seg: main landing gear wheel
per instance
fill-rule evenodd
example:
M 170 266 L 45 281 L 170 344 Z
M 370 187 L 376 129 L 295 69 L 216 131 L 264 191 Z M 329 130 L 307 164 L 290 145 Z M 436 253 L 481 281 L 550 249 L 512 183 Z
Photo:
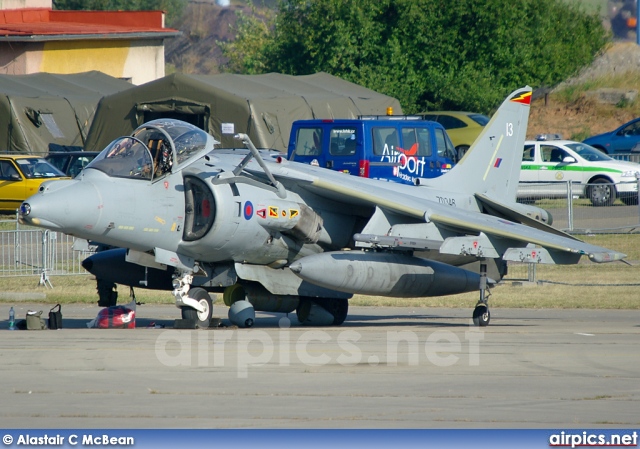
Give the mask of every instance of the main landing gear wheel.
M 181 314 L 183 319 L 195 320 L 198 327 L 202 328 L 206 328 L 209 326 L 213 310 L 211 297 L 207 291 L 202 288 L 197 287 L 189 290 L 188 295 L 190 298 L 194 299 L 205 309 L 201 312 L 189 307 L 181 307 Z
M 490 313 L 487 303 L 479 302 L 476 306 L 473 312 L 473 321 L 474 325 L 482 327 L 488 326 L 490 319 Z
M 326 326 L 335 325 L 341 325 L 345 320 L 348 313 L 348 299 L 326 298 L 301 298 L 298 306 L 296 312 L 299 321 L 304 325 Z

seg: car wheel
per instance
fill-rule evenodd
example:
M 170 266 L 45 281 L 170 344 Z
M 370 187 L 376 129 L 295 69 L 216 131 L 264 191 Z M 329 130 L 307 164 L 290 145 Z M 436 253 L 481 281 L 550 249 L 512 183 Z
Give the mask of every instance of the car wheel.
M 616 198 L 616 192 L 615 187 L 608 179 L 599 178 L 592 181 L 587 190 L 587 196 L 595 207 L 607 206 L 611 206 Z

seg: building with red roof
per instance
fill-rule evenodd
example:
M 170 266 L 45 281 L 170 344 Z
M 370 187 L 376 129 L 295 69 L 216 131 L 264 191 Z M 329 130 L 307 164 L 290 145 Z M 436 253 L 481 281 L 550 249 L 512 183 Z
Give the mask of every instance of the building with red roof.
M 164 27 L 164 11 L 65 11 L 53 10 L 51 0 L 3 0 L 0 12 L 0 74 L 21 75 L 43 72 L 66 74 L 97 70 L 117 78 L 126 79 L 137 85 L 165 76 L 164 40 L 181 34 L 178 30 Z

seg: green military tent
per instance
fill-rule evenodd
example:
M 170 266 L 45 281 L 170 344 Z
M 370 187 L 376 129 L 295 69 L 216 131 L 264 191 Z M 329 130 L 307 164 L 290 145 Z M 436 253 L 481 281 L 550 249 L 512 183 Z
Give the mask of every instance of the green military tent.
M 129 82 L 95 71 L 75 74 L 61 74 L 41 73 L 26 75 L 0 75 L 0 152 L 5 153 L 34 154 L 45 154 L 52 150 L 64 148 L 82 149 L 98 103 L 103 96 L 119 92 L 132 87 Z
M 100 150 L 117 137 L 131 133 L 138 126 L 148 121 L 159 118 L 174 118 L 187 121 L 205 130 L 221 141 L 222 147 L 236 147 L 240 144 L 233 139 L 233 133 L 247 133 L 258 148 L 273 148 L 285 152 L 292 122 L 301 119 L 355 118 L 359 115 L 384 115 L 390 106 L 396 114 L 402 113 L 398 100 L 322 72 L 311 75 L 293 76 L 274 73 L 259 75 L 242 75 L 230 74 L 208 75 L 189 75 L 176 73 L 122 92 L 106 96 L 100 102 L 87 138 L 85 150 Z M 221 132 L 224 124 L 225 133 Z

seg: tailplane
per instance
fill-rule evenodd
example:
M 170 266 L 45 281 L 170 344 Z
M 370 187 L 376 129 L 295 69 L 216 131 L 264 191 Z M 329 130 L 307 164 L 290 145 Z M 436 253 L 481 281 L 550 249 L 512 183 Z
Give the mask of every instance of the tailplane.
M 515 202 L 519 180 L 524 145 L 528 122 L 532 89 L 528 86 L 515 91 L 503 102 L 484 129 L 457 165 L 443 176 L 431 179 L 420 179 L 419 185 L 435 188 L 439 190 L 472 194 L 483 194 L 502 201 Z

